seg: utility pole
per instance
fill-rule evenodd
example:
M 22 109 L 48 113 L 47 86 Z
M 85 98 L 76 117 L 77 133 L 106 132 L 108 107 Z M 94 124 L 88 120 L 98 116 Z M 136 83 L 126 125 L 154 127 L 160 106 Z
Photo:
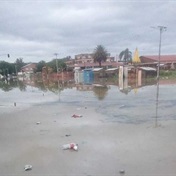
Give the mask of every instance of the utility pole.
M 157 80 L 159 80 L 160 64 L 160 60 L 161 52 L 161 45 L 162 35 L 163 31 L 166 31 L 167 29 L 167 27 L 163 26 L 159 26 L 156 28 L 158 28 L 160 32 L 159 45 L 159 50 L 158 63 L 157 76 Z
M 56 56 L 56 64 L 57 76 L 58 74 L 58 60 L 57 59 L 58 53 L 53 54 Z
M 158 113 L 158 106 L 159 92 L 159 77 L 160 73 L 159 75 L 160 71 L 160 63 L 161 49 L 161 45 L 162 35 L 163 31 L 166 31 L 167 27 L 163 26 L 159 26 L 156 28 L 158 28 L 160 32 L 159 43 L 159 53 L 158 60 L 157 75 L 157 86 L 156 101 L 156 112 L 155 127 L 159 126 L 157 125 Z

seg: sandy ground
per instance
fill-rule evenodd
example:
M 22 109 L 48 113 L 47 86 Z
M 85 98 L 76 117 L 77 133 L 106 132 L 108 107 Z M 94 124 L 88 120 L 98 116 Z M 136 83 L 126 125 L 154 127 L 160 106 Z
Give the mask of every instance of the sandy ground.
M 119 176 L 123 175 L 130 176 L 176 176 L 176 121 L 171 120 L 165 121 L 159 121 L 156 128 L 155 119 L 152 123 L 134 124 L 129 124 L 105 122 L 105 115 L 98 113 L 94 108 L 70 106 L 61 104 L 54 105 L 49 105 L 35 106 L 25 110 L 1 114 L 0 117 L 0 176 L 5 175 L 16 175 L 20 176 L 27 175 L 33 175 L 50 176 L 54 175 L 71 176 Z M 72 142 L 79 143 L 79 151 L 62 150 L 62 145 Z M 24 171 L 24 165 L 30 164 L 34 167 L 29 171 Z M 82 114 L 83 118 L 72 118 L 72 114 Z M 125 170 L 125 174 L 120 174 L 119 170 Z M 37 126 L 36 122 L 41 122 Z

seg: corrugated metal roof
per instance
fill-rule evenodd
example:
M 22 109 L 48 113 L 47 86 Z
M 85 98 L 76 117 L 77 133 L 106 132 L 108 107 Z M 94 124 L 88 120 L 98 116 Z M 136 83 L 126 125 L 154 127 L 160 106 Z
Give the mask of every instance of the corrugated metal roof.
M 151 67 L 138 67 L 141 69 L 147 71 L 156 71 L 156 69 Z
M 176 62 L 176 55 L 161 55 L 160 57 L 160 61 L 163 62 Z M 158 61 L 159 55 L 145 55 L 147 56 L 143 55 L 145 56 L 140 56 L 140 58 L 144 59 L 143 58 L 147 59 L 151 60 L 149 59 L 156 61 Z
M 114 71 L 119 69 L 117 68 L 108 68 L 110 69 L 106 69 L 106 71 Z
M 92 70 L 96 72 L 97 71 L 99 71 L 103 69 L 104 68 L 93 68 Z

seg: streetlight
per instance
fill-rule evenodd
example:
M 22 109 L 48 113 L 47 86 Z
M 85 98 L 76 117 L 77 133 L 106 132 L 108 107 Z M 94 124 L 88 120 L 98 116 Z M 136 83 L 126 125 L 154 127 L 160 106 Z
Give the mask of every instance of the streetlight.
M 161 50 L 161 44 L 162 36 L 162 32 L 167 30 L 167 27 L 163 26 L 159 26 L 156 28 L 159 28 L 160 33 L 159 46 L 159 52 L 158 61 L 157 74 L 157 80 L 159 80 L 160 64 L 160 60 Z
M 157 78 L 159 80 L 160 64 L 160 60 L 161 48 L 161 42 L 162 36 L 162 32 L 167 30 L 167 27 L 162 26 L 158 26 L 159 30 L 160 30 L 160 34 L 159 47 L 159 51 L 158 64 Z
M 162 32 L 165 31 L 166 31 L 167 27 L 163 26 L 158 26 L 157 29 L 158 27 L 160 32 L 159 45 L 159 53 L 158 60 L 157 75 L 157 86 L 156 101 L 156 116 L 155 123 L 155 127 L 157 127 L 157 123 L 158 113 L 158 106 L 159 92 L 159 79 L 160 65 L 160 60 L 161 50 L 161 46 Z

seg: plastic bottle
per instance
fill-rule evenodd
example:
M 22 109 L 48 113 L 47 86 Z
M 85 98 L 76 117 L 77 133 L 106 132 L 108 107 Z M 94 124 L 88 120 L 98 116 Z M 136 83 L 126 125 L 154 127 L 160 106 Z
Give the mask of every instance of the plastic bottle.
M 72 143 L 68 144 L 65 144 L 62 146 L 63 150 L 71 149 L 76 150 L 78 150 L 78 144 Z

